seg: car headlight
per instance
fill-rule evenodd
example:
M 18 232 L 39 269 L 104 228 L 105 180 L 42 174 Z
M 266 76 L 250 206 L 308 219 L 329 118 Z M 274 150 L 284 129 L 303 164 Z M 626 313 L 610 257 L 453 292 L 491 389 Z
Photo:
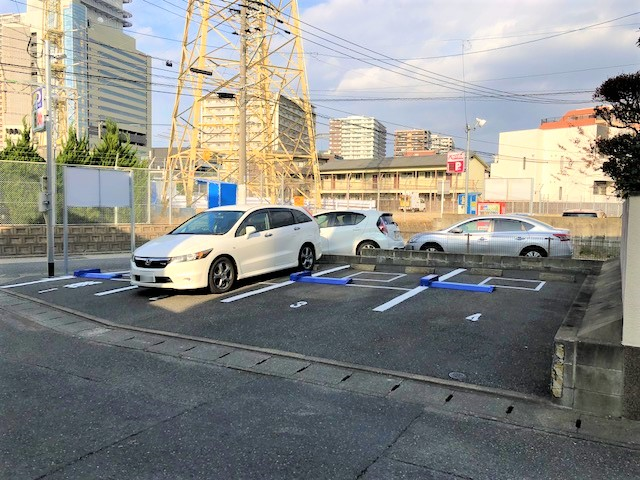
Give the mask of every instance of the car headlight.
M 174 263 L 191 261 L 198 260 L 202 259 L 208 256 L 212 249 L 207 249 L 209 250 L 204 250 L 199 252 L 182 255 L 174 257 L 171 257 L 170 263 Z
M 420 237 L 420 235 L 413 235 L 408 241 L 408 243 L 416 243 Z

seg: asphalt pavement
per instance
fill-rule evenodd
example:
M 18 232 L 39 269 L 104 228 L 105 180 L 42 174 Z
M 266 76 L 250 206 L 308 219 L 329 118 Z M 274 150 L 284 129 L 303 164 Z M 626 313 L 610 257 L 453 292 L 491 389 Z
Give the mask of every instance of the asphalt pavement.
M 601 418 L 558 407 L 534 395 L 435 379 L 431 382 L 416 373 L 400 376 L 358 368 L 358 365 L 276 349 L 270 349 L 140 327 L 130 328 L 9 289 L 0 290 L 0 475 L 1 479 L 77 479 L 100 478 L 170 479 L 193 478 L 418 479 L 586 478 L 628 479 L 640 477 L 640 424 L 626 420 Z M 0 262 L 0 284 L 38 278 L 39 262 L 16 264 Z

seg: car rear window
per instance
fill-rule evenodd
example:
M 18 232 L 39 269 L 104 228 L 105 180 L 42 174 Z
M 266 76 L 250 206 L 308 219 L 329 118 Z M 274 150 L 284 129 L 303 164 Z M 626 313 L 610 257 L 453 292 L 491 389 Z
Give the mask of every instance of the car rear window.
M 295 209 L 291 209 L 292 213 L 294 217 L 296 223 L 304 223 L 313 221 L 312 217 L 309 215 L 301 211 Z
M 287 209 L 270 209 L 271 224 L 271 228 L 277 228 L 295 224 L 292 211 Z
M 380 219 L 387 225 L 390 225 L 395 223 L 393 219 L 393 215 L 389 213 L 384 213 L 386 214 L 381 215 Z

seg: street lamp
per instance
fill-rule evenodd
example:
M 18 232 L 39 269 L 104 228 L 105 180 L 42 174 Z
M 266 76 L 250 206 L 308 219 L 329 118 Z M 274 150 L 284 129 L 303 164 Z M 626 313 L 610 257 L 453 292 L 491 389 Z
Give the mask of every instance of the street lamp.
M 486 123 L 486 119 L 476 118 L 474 126 L 471 126 L 467 123 L 465 127 L 467 138 L 465 169 L 465 209 L 467 214 L 471 213 L 469 198 L 469 178 L 470 156 L 470 131 L 475 130 L 478 128 L 482 128 Z

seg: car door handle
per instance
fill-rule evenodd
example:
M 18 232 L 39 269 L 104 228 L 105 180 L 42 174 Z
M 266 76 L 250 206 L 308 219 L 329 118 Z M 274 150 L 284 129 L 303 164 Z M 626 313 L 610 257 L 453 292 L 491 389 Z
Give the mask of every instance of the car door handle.
M 266 232 L 265 237 L 270 237 L 274 234 L 270 233 L 267 233 Z
M 300 230 L 300 227 L 294 227 L 294 230 Z

